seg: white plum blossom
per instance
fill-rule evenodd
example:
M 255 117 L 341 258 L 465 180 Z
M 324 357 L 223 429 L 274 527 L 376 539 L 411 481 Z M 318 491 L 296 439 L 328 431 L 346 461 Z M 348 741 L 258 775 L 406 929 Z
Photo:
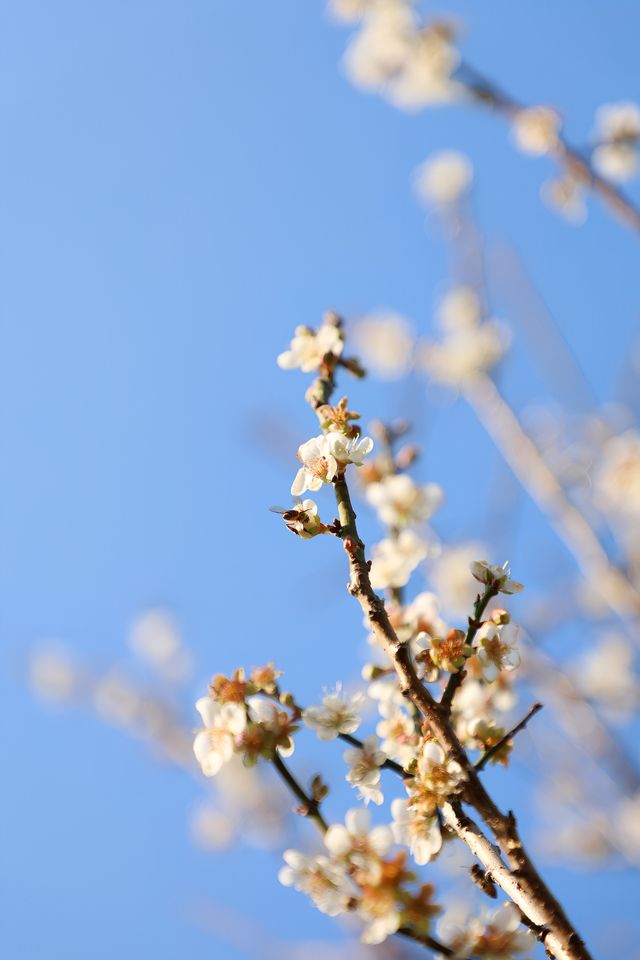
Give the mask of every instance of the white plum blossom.
M 433 592 L 423 591 L 415 597 L 413 601 L 405 607 L 403 614 L 403 627 L 399 630 L 403 637 L 405 630 L 409 631 L 409 637 L 414 640 L 419 634 L 430 637 L 443 636 L 447 633 L 448 629 L 440 614 L 440 606 L 438 598 Z
M 632 711 L 640 702 L 640 683 L 634 669 L 635 653 L 633 648 L 621 634 L 611 632 L 604 635 L 596 647 L 589 651 L 576 665 L 573 672 L 579 686 L 589 698 L 596 700 L 613 716 L 619 716 Z
M 418 755 L 416 781 L 422 789 L 420 798 L 426 812 L 432 812 L 450 796 L 458 792 L 466 779 L 466 773 L 457 761 L 448 758 L 440 744 L 430 739 L 424 743 Z
M 598 172 L 612 180 L 621 182 L 629 179 L 637 172 L 639 165 L 638 141 L 640 140 L 640 106 L 628 100 L 616 103 L 604 104 L 597 110 L 595 136 L 597 142 L 592 154 L 592 164 Z
M 582 186 L 575 178 L 568 174 L 551 178 L 542 185 L 540 193 L 546 204 L 556 210 L 569 222 L 578 225 L 584 223 L 587 217 L 587 208 L 585 200 L 585 192 Z
M 203 772 L 207 776 L 214 776 L 232 757 L 246 726 L 247 719 L 244 705 L 232 702 L 222 704 L 207 696 L 197 700 L 196 707 L 205 726 L 196 733 L 193 745 L 194 752 Z
M 520 631 L 520 627 L 511 623 L 500 625 L 487 621 L 480 628 L 476 636 L 476 652 L 483 669 L 483 674 L 486 680 L 490 682 L 496 679 L 501 670 L 512 671 L 520 665 L 520 655 L 516 646 Z
M 308 327 L 301 325 L 297 327 L 289 349 L 281 353 L 277 359 L 278 365 L 284 369 L 300 369 L 304 372 L 311 372 L 317 370 L 327 355 L 339 356 L 343 348 L 343 339 L 339 327 L 332 323 L 324 322 L 316 332 Z
M 438 935 L 454 951 L 453 956 L 454 960 L 461 960 L 471 955 L 482 960 L 519 960 L 532 953 L 536 943 L 533 933 L 527 930 L 522 930 L 520 913 L 513 903 L 507 902 L 491 914 L 486 911 L 481 915 L 474 917 L 465 916 L 466 911 L 452 909 L 440 921 L 437 929 Z
M 429 519 L 442 503 L 443 497 L 442 487 L 434 483 L 417 485 L 407 473 L 400 473 L 383 477 L 380 481 L 368 484 L 366 490 L 366 499 L 375 508 L 382 523 L 394 527 L 420 523 Z
M 512 138 L 517 147 L 523 152 L 533 155 L 542 155 L 552 152 L 558 144 L 561 122 L 559 115 L 552 108 L 537 106 L 519 110 L 513 120 L 512 133 Z
M 190 658 L 185 648 L 176 622 L 168 612 L 161 609 L 152 609 L 146 611 L 136 618 L 131 627 L 129 642 L 132 650 L 165 677 L 174 681 L 186 679 L 190 666 Z
M 497 683 L 488 684 L 468 677 L 457 692 L 453 704 L 453 715 L 455 731 L 459 739 L 468 746 L 476 748 L 477 744 L 476 732 L 481 725 L 489 726 L 493 723 L 496 712 L 505 713 L 515 706 L 516 698 L 511 687 Z
M 386 380 L 401 379 L 408 371 L 412 362 L 415 339 L 411 325 L 404 317 L 392 311 L 383 310 L 371 313 L 358 320 L 353 326 L 352 337 L 366 368 L 373 371 L 379 378 Z
M 417 195 L 424 202 L 441 206 L 447 206 L 457 203 L 463 195 L 467 193 L 473 180 L 473 167 L 468 157 L 460 152 L 452 150 L 443 150 L 430 155 L 416 171 L 414 175 L 414 184 Z
M 429 554 L 428 544 L 412 530 L 406 529 L 401 531 L 397 538 L 389 538 L 381 541 L 373 547 L 373 557 L 370 572 L 370 579 L 374 589 L 383 589 L 393 587 L 398 588 L 406 585 L 415 569 Z
M 634 430 L 629 430 L 621 434 L 612 437 L 605 442 L 601 455 L 593 474 L 594 498 L 597 506 L 606 513 L 615 516 L 628 516 L 640 520 L 640 434 Z
M 442 837 L 437 817 L 433 814 L 426 813 L 418 806 L 410 806 L 407 799 L 398 798 L 392 801 L 391 808 L 393 820 L 391 828 L 396 842 L 408 847 L 417 865 L 425 865 L 439 852 L 442 846 Z
M 477 294 L 470 286 L 458 285 L 449 290 L 441 299 L 436 314 L 438 325 L 445 332 L 469 331 L 478 326 L 482 318 L 482 307 Z
M 387 825 L 371 826 L 371 816 L 368 810 L 361 808 L 353 808 L 346 813 L 345 824 L 334 824 L 329 827 L 324 837 L 325 845 L 334 860 L 346 859 L 357 871 L 360 878 L 370 883 L 377 883 L 380 878 L 380 861 L 389 851 L 393 844 L 393 834 Z
M 507 561 L 502 567 L 492 566 L 486 561 L 483 560 L 479 561 L 473 561 L 470 565 L 470 569 L 474 578 L 486 586 L 494 586 L 501 593 L 509 595 L 522 591 L 524 588 L 522 584 L 511 579 L 511 574 Z
M 418 746 L 418 737 L 413 720 L 399 707 L 391 701 L 381 701 L 379 708 L 382 718 L 377 725 L 376 732 L 381 740 L 381 749 L 390 757 L 406 768 L 416 757 Z
M 397 106 L 406 109 L 416 109 L 432 104 L 449 102 L 460 95 L 461 87 L 452 80 L 452 74 L 459 62 L 459 54 L 451 42 L 451 28 L 443 23 L 433 23 L 428 26 L 419 25 L 415 12 L 406 0 L 380 0 L 369 5 L 359 29 L 348 46 L 344 59 L 347 75 L 356 86 L 381 93 Z
M 331 431 L 308 440 L 299 447 L 297 454 L 303 465 L 298 471 L 290 490 L 294 496 L 300 496 L 307 490 L 319 490 L 324 483 L 331 482 L 346 465 L 352 463 L 359 467 L 373 447 L 373 440 L 368 437 L 348 438 L 342 433 Z
M 276 702 L 257 695 L 248 698 L 247 703 L 250 720 L 262 728 L 276 740 L 278 753 L 285 758 L 291 756 L 294 751 L 294 741 L 289 730 L 291 723 L 289 714 Z
M 357 894 L 357 889 L 348 875 L 344 866 L 323 855 L 308 856 L 297 850 L 289 849 L 284 852 L 283 857 L 285 864 L 279 871 L 279 881 L 286 886 L 291 886 L 309 896 L 320 911 L 330 916 L 338 916 L 347 910 L 350 902 Z
M 49 701 L 62 703 L 69 700 L 75 694 L 78 678 L 77 671 L 68 653 L 64 647 L 53 644 L 43 644 L 32 651 L 29 660 L 29 679 L 36 693 L 44 699 Z
M 306 708 L 303 712 L 303 719 L 306 725 L 317 734 L 320 740 L 333 740 L 340 734 L 352 734 L 359 728 L 361 721 L 360 711 L 364 705 L 365 697 L 361 692 L 350 696 L 345 693 L 339 685 L 335 690 L 325 695 L 320 706 L 313 706 Z
M 357 907 L 357 915 L 365 924 L 361 937 L 361 942 L 371 945 L 376 945 L 382 943 L 390 936 L 397 932 L 401 924 L 401 913 L 398 908 L 396 891 L 390 886 L 376 887 L 367 888 Z
M 297 503 L 293 507 L 285 509 L 271 508 L 275 512 L 282 515 L 288 529 L 302 539 L 310 539 L 327 531 L 327 527 L 323 524 L 318 515 L 318 508 L 315 502 L 309 498 Z
M 460 387 L 495 366 L 503 357 L 510 344 L 510 334 L 508 328 L 498 321 L 489 320 L 472 327 L 448 330 L 441 341 L 423 341 L 418 350 L 418 364 L 434 381 L 456 387 Z
M 387 758 L 386 753 L 379 748 L 377 737 L 372 735 L 366 738 L 361 747 L 353 747 L 344 751 L 343 758 L 350 768 L 346 777 L 347 781 L 357 788 L 359 797 L 366 804 L 372 802 L 379 806 L 383 801 L 383 794 L 380 788 L 381 769 Z

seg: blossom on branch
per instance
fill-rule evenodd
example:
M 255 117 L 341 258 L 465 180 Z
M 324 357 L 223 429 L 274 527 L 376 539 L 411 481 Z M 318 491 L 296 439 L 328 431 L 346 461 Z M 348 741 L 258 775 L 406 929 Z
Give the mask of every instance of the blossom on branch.
M 417 806 L 411 805 L 407 799 L 397 798 L 391 803 L 391 810 L 393 818 L 392 829 L 394 837 L 397 843 L 405 845 L 409 848 L 412 856 L 418 865 L 423 865 L 429 862 L 440 850 L 442 846 L 442 837 L 436 813 L 429 813 Z
M 511 579 L 511 573 L 507 561 L 502 567 L 492 566 L 486 561 L 473 561 L 470 565 L 470 569 L 474 578 L 486 586 L 493 586 L 497 592 L 509 595 L 522 591 L 524 588 L 522 584 Z
M 370 571 L 370 580 L 374 589 L 383 589 L 393 587 L 398 588 L 406 585 L 415 569 L 429 554 L 429 549 L 425 541 L 412 530 L 406 529 L 401 532 L 397 538 L 384 539 L 373 547 L 373 558 Z
M 205 727 L 197 732 L 193 745 L 194 752 L 204 774 L 209 777 L 217 774 L 223 765 L 230 760 L 238 746 L 247 722 L 245 706 L 231 702 L 222 704 L 207 696 L 197 700 L 196 706 Z
M 347 781 L 357 788 L 359 797 L 367 804 L 371 802 L 379 806 L 383 801 L 383 795 L 379 785 L 381 777 L 381 768 L 388 757 L 378 744 L 377 736 L 369 736 L 364 741 L 361 747 L 353 747 L 344 751 L 343 758 L 350 768 L 346 777 Z
M 319 490 L 324 483 L 329 483 L 350 463 L 360 466 L 373 447 L 373 441 L 370 437 L 356 438 L 347 438 L 343 434 L 333 431 L 327 434 L 322 434 L 307 441 L 299 447 L 298 456 L 303 465 L 298 471 L 291 488 L 291 493 L 295 496 L 299 496 L 307 490 Z
M 337 686 L 335 690 L 324 697 L 320 706 L 312 706 L 304 710 L 302 715 L 305 723 L 322 740 L 333 740 L 340 734 L 353 734 L 361 724 L 361 717 L 359 711 L 364 703 L 364 696 L 361 692 L 350 696 L 342 691 L 341 687 Z
M 369 503 L 376 508 L 381 522 L 392 527 L 397 527 L 420 523 L 429 519 L 442 503 L 443 497 L 442 487 L 434 483 L 418 485 L 406 474 L 397 474 L 384 477 L 380 481 L 368 484 L 366 488 L 366 497 Z
M 324 322 L 317 331 L 303 325 L 297 326 L 289 349 L 278 355 L 277 362 L 282 369 L 294 369 L 299 368 L 303 372 L 312 372 L 319 368 L 327 356 L 339 357 L 343 348 L 343 340 L 340 328 L 333 323 Z
M 290 848 L 283 853 L 285 864 L 279 871 L 279 881 L 286 886 L 292 886 L 296 889 L 307 894 L 321 912 L 331 916 L 339 915 L 347 910 L 357 891 L 344 866 L 323 855 L 312 857 Z

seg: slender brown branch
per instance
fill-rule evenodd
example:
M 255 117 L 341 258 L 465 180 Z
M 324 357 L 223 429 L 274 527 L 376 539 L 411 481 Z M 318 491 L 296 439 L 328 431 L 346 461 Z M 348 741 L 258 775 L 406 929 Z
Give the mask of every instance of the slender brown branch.
M 407 646 L 399 640 L 390 622 L 382 600 L 372 589 L 364 547 L 357 530 L 356 517 L 343 473 L 335 478 L 334 485 L 341 527 L 340 535 L 349 559 L 350 575 L 348 590 L 358 601 L 374 634 L 393 662 L 402 692 L 417 707 L 428 723 L 433 733 L 450 757 L 461 765 L 468 777 L 461 798 L 475 808 L 490 828 L 500 846 L 501 853 L 484 835 L 475 824 L 463 815 L 460 807 L 445 803 L 443 814 L 447 823 L 470 847 L 496 881 L 533 923 L 546 931 L 544 941 L 546 948 L 559 960 L 590 960 L 589 952 L 567 917 L 562 907 L 541 878 L 525 850 L 518 833 L 515 819 L 511 813 L 503 814 L 486 791 L 455 734 L 448 715 L 418 678 Z
M 324 835 L 328 829 L 328 825 L 321 812 L 319 802 L 310 797 L 295 778 L 276 750 L 273 757 L 273 765 L 279 775 L 302 805 L 299 810 L 300 814 L 314 821 L 320 832 Z
M 571 177 L 585 187 L 591 190 L 633 230 L 640 233 L 640 211 L 628 197 L 608 180 L 596 172 L 587 158 L 564 138 L 559 136 L 555 149 L 551 152 Z M 494 83 L 468 64 L 464 62 L 459 73 L 466 87 L 478 102 L 502 114 L 511 120 L 525 107 L 503 91 Z
M 481 619 L 489 602 L 497 595 L 498 591 L 494 584 L 489 584 L 483 594 L 478 595 L 474 607 L 474 615 L 469 620 L 465 641 L 465 645 L 472 646 L 477 632 L 481 624 Z M 466 672 L 463 668 L 450 676 L 440 702 L 441 707 L 448 713 L 450 713 L 454 696 L 464 679 Z
M 530 720 L 543 708 L 543 704 L 538 702 L 533 705 L 522 720 L 517 724 L 483 754 L 475 764 L 476 771 L 481 771 L 492 758 L 521 731 L 525 728 Z

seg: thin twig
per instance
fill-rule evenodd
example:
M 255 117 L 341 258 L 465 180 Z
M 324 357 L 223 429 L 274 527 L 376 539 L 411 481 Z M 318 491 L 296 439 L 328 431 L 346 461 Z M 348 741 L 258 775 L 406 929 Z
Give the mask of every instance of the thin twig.
M 635 231 L 640 233 L 640 211 L 626 195 L 608 180 L 596 172 L 587 158 L 564 138 L 559 136 L 556 146 L 551 152 L 573 179 L 600 196 L 604 203 Z M 470 65 L 464 62 L 460 69 L 460 75 L 466 87 L 478 102 L 495 110 L 511 120 L 525 107 Z
M 299 811 L 301 815 L 313 820 L 320 831 L 324 835 L 328 829 L 328 825 L 323 816 L 320 810 L 320 805 L 318 801 L 309 796 L 290 771 L 276 749 L 272 760 L 274 767 L 282 779 L 287 785 L 297 799 L 301 801 L 302 806 Z
M 508 743 L 521 731 L 525 728 L 530 720 L 543 708 L 543 704 L 538 702 L 533 705 L 523 719 L 517 724 L 483 754 L 475 764 L 475 768 L 478 772 L 484 769 L 487 763 L 501 750 L 504 745 Z
M 489 602 L 499 593 L 494 584 L 489 584 L 483 594 L 478 595 L 474 607 L 474 615 L 469 619 L 465 642 L 467 646 L 472 646 L 477 632 L 481 624 L 481 619 Z M 445 689 L 441 698 L 440 704 L 447 714 L 450 713 L 454 696 L 464 679 L 466 671 L 462 668 L 450 676 Z

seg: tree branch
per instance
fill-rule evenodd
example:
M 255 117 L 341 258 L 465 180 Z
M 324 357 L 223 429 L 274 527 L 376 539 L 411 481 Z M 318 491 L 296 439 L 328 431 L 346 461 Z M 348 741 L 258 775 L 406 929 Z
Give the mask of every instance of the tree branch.
M 487 763 L 501 750 L 504 745 L 508 743 L 521 731 L 525 728 L 530 720 L 543 708 L 543 704 L 539 703 L 535 703 L 530 709 L 523 719 L 509 731 L 496 743 L 489 748 L 479 759 L 475 764 L 475 768 L 478 772 L 484 769 Z

